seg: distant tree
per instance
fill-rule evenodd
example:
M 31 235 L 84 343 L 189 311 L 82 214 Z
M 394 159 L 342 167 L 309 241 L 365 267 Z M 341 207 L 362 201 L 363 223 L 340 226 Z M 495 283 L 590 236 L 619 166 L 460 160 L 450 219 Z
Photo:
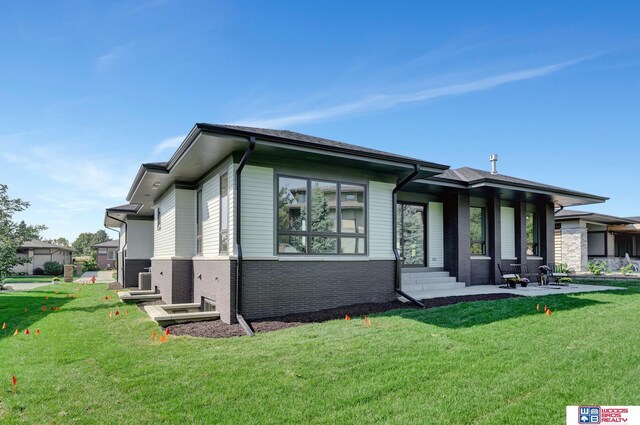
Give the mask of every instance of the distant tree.
M 18 198 L 13 199 L 8 196 L 8 187 L 0 183 L 0 289 L 5 276 L 8 275 L 13 267 L 18 265 L 22 265 L 31 262 L 30 258 L 17 256 L 17 251 L 26 241 L 36 239 L 39 237 L 41 231 L 47 228 L 42 225 L 28 225 L 23 221 L 17 223 L 13 221 L 13 214 L 26 210 L 31 204 Z
M 90 246 L 97 244 L 109 241 L 111 240 L 105 230 L 99 230 L 95 233 L 87 232 L 81 233 L 72 244 L 72 248 L 74 251 L 76 256 L 90 256 L 94 253 Z
M 58 237 L 60 238 L 50 239 L 45 239 L 45 242 L 47 242 L 55 245 L 64 247 L 69 248 L 71 248 L 71 245 L 67 238 L 62 237 Z
M 312 187 L 311 212 L 311 230 L 315 232 L 330 232 L 335 231 L 335 215 L 331 213 L 325 193 L 321 186 L 317 183 Z M 311 241 L 311 253 L 329 253 L 336 252 L 337 239 L 330 237 L 314 237 Z

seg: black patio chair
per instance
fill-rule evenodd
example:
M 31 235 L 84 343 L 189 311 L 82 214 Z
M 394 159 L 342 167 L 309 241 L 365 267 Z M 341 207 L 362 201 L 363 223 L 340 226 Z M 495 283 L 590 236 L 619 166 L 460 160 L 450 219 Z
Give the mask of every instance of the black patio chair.
M 508 283 L 509 279 L 514 279 L 520 277 L 512 271 L 504 272 L 503 271 L 500 265 L 501 264 L 497 264 L 497 267 L 501 276 L 502 282 L 501 288 L 509 288 L 509 287 Z
M 531 272 L 529 270 L 528 265 L 524 264 L 510 264 L 512 272 L 516 274 L 521 277 L 525 277 L 529 280 L 529 284 L 534 282 L 539 283 L 540 281 L 537 273 Z

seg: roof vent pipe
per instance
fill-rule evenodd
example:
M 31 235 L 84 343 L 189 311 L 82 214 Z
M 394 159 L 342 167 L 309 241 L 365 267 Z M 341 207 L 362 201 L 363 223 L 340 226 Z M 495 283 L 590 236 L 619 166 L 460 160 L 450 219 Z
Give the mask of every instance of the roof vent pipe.
M 497 169 L 496 165 L 498 160 L 498 154 L 491 154 L 489 158 L 491 162 L 491 174 L 493 175 L 497 174 Z

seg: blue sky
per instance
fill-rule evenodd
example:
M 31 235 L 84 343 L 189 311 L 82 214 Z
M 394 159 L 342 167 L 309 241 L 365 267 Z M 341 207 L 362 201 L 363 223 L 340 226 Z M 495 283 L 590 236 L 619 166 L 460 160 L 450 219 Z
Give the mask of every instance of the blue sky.
M 488 154 L 499 153 L 499 172 L 609 197 L 609 203 L 582 208 L 621 216 L 640 215 L 638 176 L 640 153 L 640 8 L 638 1 L 514 2 L 388 2 L 301 1 L 241 2 L 146 0 L 115 2 L 3 2 L 0 7 L 0 182 L 9 185 L 10 195 L 31 201 L 32 207 L 19 218 L 49 226 L 44 236 L 74 238 L 81 232 L 102 229 L 104 208 L 121 204 L 141 162 L 167 159 L 195 122 L 230 123 L 284 128 L 447 164 L 489 169 Z

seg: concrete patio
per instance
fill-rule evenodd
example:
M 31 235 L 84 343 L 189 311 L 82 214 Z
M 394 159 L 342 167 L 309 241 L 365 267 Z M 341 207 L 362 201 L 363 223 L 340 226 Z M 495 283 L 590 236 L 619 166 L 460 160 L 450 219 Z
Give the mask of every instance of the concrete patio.
M 561 294 L 568 294 L 594 292 L 616 290 L 626 290 L 626 288 L 621 287 L 575 284 L 571 284 L 568 286 L 557 286 L 553 285 L 539 286 L 535 284 L 523 288 L 519 286 L 516 288 L 502 288 L 496 285 L 475 285 L 462 288 L 448 289 L 435 289 L 431 291 L 426 291 L 422 293 L 422 299 L 428 299 L 444 297 L 506 293 L 530 297 Z

